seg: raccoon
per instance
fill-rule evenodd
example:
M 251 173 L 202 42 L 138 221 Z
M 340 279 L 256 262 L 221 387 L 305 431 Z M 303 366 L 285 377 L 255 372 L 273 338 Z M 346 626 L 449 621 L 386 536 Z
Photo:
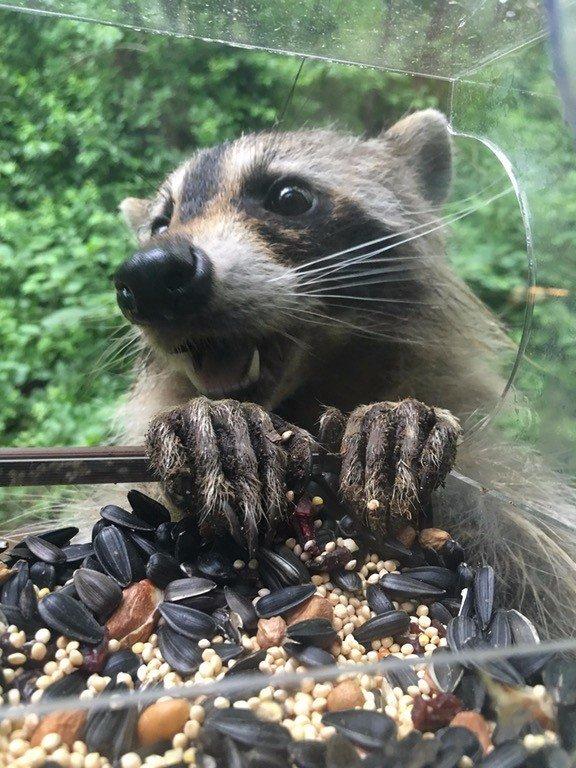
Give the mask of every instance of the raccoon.
M 262 530 L 271 531 L 287 513 L 287 490 L 298 485 L 312 453 L 323 448 L 342 454 L 340 493 L 360 522 L 379 534 L 417 525 L 433 491 L 443 484 L 458 452 L 458 469 L 482 483 L 506 489 L 530 502 L 521 508 L 449 485 L 436 502 L 435 516 L 469 544 L 474 559 L 496 561 L 503 593 L 509 590 L 554 633 L 566 618 L 566 608 L 558 609 L 560 583 L 563 605 L 575 604 L 573 538 L 555 518 L 573 516 L 572 497 L 543 469 L 535 470 L 536 458 L 501 446 L 496 434 L 471 428 L 500 401 L 504 385 L 497 362 L 511 345 L 498 321 L 453 272 L 445 260 L 440 211 L 451 184 L 452 146 L 447 119 L 431 108 L 405 117 L 376 138 L 360 138 L 328 130 L 258 133 L 200 151 L 167 178 L 153 199 L 127 198 L 120 209 L 139 240 L 139 250 L 117 269 L 115 283 L 119 308 L 140 333 L 146 347 L 131 396 L 122 413 L 124 439 L 144 440 L 167 497 L 181 512 L 197 515 L 203 535 L 216 536 L 224 529 L 253 549 Z M 528 493 L 526 461 L 542 478 Z M 553 515 L 547 506 L 550 492 L 558 498 Z

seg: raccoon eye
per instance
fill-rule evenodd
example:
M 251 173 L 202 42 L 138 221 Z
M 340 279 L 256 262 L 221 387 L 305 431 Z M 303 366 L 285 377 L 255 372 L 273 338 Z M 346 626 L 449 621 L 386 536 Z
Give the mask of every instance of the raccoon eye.
M 285 182 L 280 182 L 273 185 L 269 191 L 264 202 L 264 207 L 268 210 L 272 212 L 287 216 L 296 216 L 304 214 L 311 209 L 314 204 L 314 198 L 309 190 L 299 186 Z
M 151 234 L 152 236 L 160 234 L 167 230 L 170 223 L 170 218 L 167 216 L 160 216 L 155 218 L 152 222 L 151 227 Z

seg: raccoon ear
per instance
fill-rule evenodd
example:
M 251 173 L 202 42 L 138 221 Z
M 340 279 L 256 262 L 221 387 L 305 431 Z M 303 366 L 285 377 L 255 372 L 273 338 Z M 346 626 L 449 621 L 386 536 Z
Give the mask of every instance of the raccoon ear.
M 124 219 L 130 228 L 134 231 L 136 235 L 139 235 L 148 218 L 150 202 L 148 200 L 130 197 L 123 200 L 118 207 Z
M 426 109 L 412 114 L 400 120 L 384 133 L 384 138 L 396 156 L 411 167 L 415 173 L 420 191 L 425 199 L 435 204 L 441 204 L 448 195 L 452 170 L 452 147 L 447 118 L 440 112 L 434 109 Z

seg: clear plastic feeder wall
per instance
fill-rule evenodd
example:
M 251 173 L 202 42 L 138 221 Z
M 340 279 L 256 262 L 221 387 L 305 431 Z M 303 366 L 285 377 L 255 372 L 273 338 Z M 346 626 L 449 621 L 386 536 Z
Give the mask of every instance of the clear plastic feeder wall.
M 395 395 L 431 399 L 458 414 L 463 430 L 455 468 L 433 498 L 430 522 L 464 546 L 469 566 L 406 538 L 401 549 L 359 540 L 338 525 L 344 513 L 321 504 L 316 528 L 357 554 L 355 564 L 328 575 L 295 533 L 278 536 L 261 559 L 238 556 L 235 576 L 215 575 L 217 594 L 186 605 L 218 611 L 225 625 L 178 641 L 179 602 L 167 602 L 163 584 L 132 597 L 144 582 L 155 530 L 130 531 L 141 565 L 120 578 L 123 606 L 130 599 L 137 601 L 139 622 L 115 638 L 107 657 L 85 619 L 48 613 L 54 623 L 50 636 L 39 628 L 34 604 L 25 637 L 17 634 L 21 594 L 13 576 L 2 572 L 6 627 L 0 639 L 4 680 L 0 727 L 0 765 L 102 768 L 170 765 L 477 765 L 490 750 L 503 755 L 494 766 L 572 765 L 573 669 L 559 655 L 573 648 L 563 613 L 562 572 L 572 569 L 573 499 L 570 489 L 576 467 L 574 223 L 575 5 L 534 0 L 488 0 L 488 2 L 0 2 L 4 43 L 0 65 L 7 76 L 6 118 L 0 131 L 0 462 L 14 449 L 79 447 L 78 461 L 95 447 L 129 445 L 141 467 L 144 426 L 154 413 L 129 410 L 131 386 L 149 352 L 118 310 L 112 274 L 138 247 L 116 208 L 125 197 L 147 198 L 193 152 L 248 134 L 321 129 L 348 134 L 371 146 L 369 164 L 359 162 L 352 143 L 325 138 L 292 143 L 298 161 L 283 157 L 285 178 L 298 178 L 304 168 L 324 190 L 355 200 L 356 212 L 385 215 L 389 233 L 353 246 L 346 257 L 314 243 L 315 269 L 286 268 L 299 283 L 279 279 L 277 292 L 292 291 L 283 309 L 287 336 L 295 324 L 308 345 L 332 331 L 364 349 L 373 344 L 375 369 L 391 364 L 377 355 L 383 346 L 405 349 L 406 392 L 398 384 L 397 354 L 391 369 Z M 0 524 L 14 555 L 2 557 L 13 568 L 19 552 L 26 565 L 15 568 L 24 584 L 34 562 L 41 604 L 52 587 L 42 586 L 41 570 L 64 569 L 58 554 L 31 551 L 22 538 L 81 520 L 81 532 L 70 542 L 52 541 L 58 551 L 86 540 L 104 503 L 120 503 L 134 482 L 114 486 L 48 482 L 50 456 L 35 484 L 0 487 Z M 311 596 L 281 605 L 280 637 L 257 638 L 260 623 L 277 615 L 267 611 L 253 621 L 225 601 L 234 589 L 244 611 L 257 590 L 301 585 L 311 564 L 320 613 L 303 611 Z M 446 115 L 453 151 L 451 183 L 441 162 L 441 143 L 428 142 L 430 125 L 412 131 L 407 143 L 385 132 L 408 115 L 431 107 Z M 430 594 L 394 590 L 394 579 L 407 568 L 431 568 Z M 362 642 L 355 639 L 365 622 L 381 615 L 372 603 L 382 599 L 391 623 Z M 179 393 L 158 394 L 164 384 L 161 368 L 145 384 L 163 408 L 178 402 Z M 92 638 L 60 640 L 57 621 L 79 622 Z M 405 177 L 387 156 L 392 144 L 409 158 Z M 367 601 L 367 587 L 392 576 L 392 587 Z M 321 624 L 290 630 L 298 611 Z M 305 294 L 325 303 L 304 309 L 293 298 Z M 260 160 L 257 141 L 237 166 Z M 181 578 L 208 578 L 193 562 Z M 319 738 L 325 746 L 300 750 L 299 741 Z M 59 697 L 39 693 L 62 678 Z M 120 571 L 129 559 L 120 529 Z M 107 671 L 112 653 L 132 652 Z M 387 205 L 372 197 L 378 179 Z M 92 618 L 100 628 L 114 612 Z M 418 196 L 396 194 L 406 183 Z M 157 604 L 171 604 L 159 619 Z M 283 571 L 276 581 L 264 569 Z

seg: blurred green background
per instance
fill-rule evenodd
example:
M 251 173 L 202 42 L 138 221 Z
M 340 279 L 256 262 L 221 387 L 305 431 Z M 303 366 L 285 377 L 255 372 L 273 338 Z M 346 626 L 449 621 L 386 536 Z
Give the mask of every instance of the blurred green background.
M 115 304 L 109 276 L 135 245 L 117 213 L 117 204 L 127 195 L 148 195 L 170 169 L 195 148 L 237 136 L 240 132 L 272 126 L 281 115 L 286 126 L 331 123 L 371 135 L 410 110 L 432 105 L 448 108 L 449 84 L 443 81 L 314 62 L 304 65 L 294 99 L 288 99 L 299 65 L 298 59 L 119 29 L 1 11 L 0 17 L 0 445 L 98 444 L 110 439 L 113 406 L 126 390 L 135 353 Z M 572 249 L 576 219 L 574 151 L 567 133 L 558 130 L 558 106 L 553 98 L 538 103 L 527 126 L 522 100 L 534 102 L 528 91 L 518 95 L 518 112 L 506 116 L 512 131 L 516 125 L 559 169 L 559 179 L 537 197 L 550 222 L 550 258 L 544 258 L 538 274 L 539 286 L 569 291 L 565 297 L 552 299 L 546 291 L 538 296 L 530 362 L 523 367 L 522 385 L 531 397 L 543 396 L 544 382 L 553 382 L 554 397 L 567 408 L 554 432 L 554 445 L 571 446 L 576 438 L 576 352 L 573 332 L 576 315 L 570 262 L 555 255 Z M 514 195 L 507 196 L 456 223 L 450 237 L 450 259 L 476 292 L 499 314 L 517 340 L 522 326 L 526 262 L 524 233 Z M 463 140 L 460 149 L 451 211 L 459 211 L 459 202 L 482 189 L 500 191 L 505 184 L 503 171 L 482 145 Z M 537 45 L 523 62 L 534 91 L 553 91 L 544 49 Z M 536 417 L 514 427 L 523 439 L 537 440 L 549 427 Z M 486 103 L 478 99 L 477 110 L 486 110 Z

